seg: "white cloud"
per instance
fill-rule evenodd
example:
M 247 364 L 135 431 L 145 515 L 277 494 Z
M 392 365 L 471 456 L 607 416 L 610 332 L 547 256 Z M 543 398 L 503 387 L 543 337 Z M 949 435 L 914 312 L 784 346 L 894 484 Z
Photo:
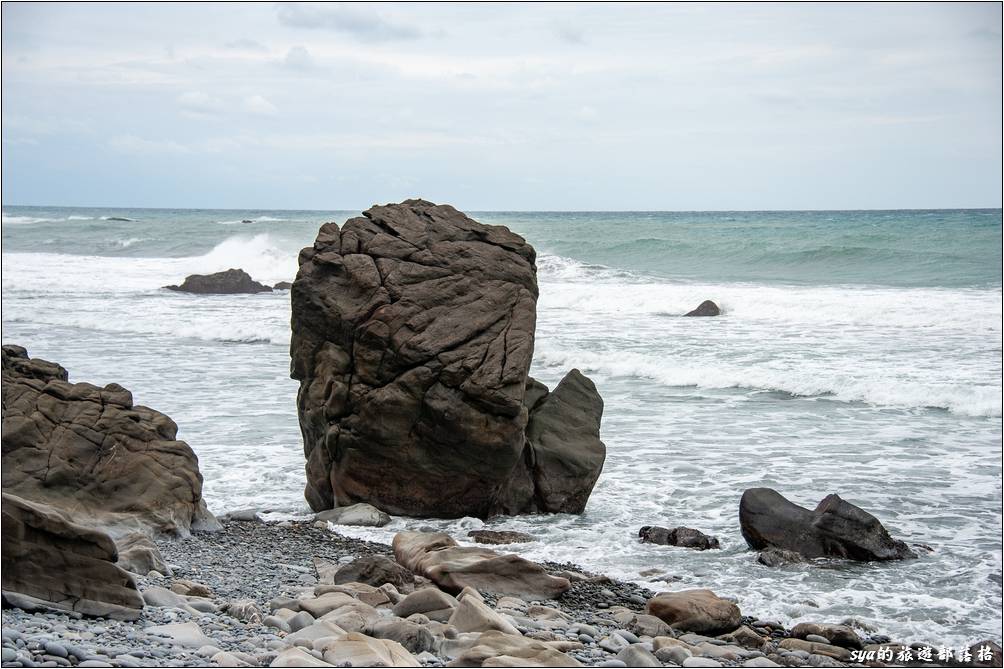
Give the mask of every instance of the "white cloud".
M 309 51 L 304 46 L 299 46 L 290 47 L 282 63 L 288 68 L 298 70 L 309 70 L 315 68 L 315 63 L 313 58 Z
M 250 113 L 267 116 L 275 115 L 277 111 L 276 107 L 267 99 L 263 96 L 259 95 L 252 95 L 244 99 L 243 104 L 244 109 Z
M 214 117 L 225 111 L 226 107 L 223 101 L 215 97 L 200 91 L 189 91 L 180 95 L 177 100 L 178 104 L 184 115 L 194 118 L 209 118 Z
M 303 4 L 290 2 L 280 4 L 278 10 L 278 19 L 281 24 L 287 27 L 338 31 L 371 40 L 407 40 L 419 37 L 422 33 L 417 28 L 390 20 L 367 9 L 361 10 L 339 4 Z

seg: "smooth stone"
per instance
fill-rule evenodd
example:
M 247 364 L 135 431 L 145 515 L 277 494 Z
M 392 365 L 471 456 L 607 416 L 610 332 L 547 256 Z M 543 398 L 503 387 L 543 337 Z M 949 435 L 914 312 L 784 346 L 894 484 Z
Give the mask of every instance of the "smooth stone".
M 640 643 L 640 639 L 633 633 L 629 631 L 625 630 L 615 630 L 614 633 L 621 636 L 623 638 L 630 644 L 636 644 Z
M 781 665 L 765 657 L 757 657 L 744 661 L 742 667 L 760 668 L 779 667 L 783 665 Z
M 692 652 L 688 649 L 681 646 L 668 646 L 657 649 L 654 653 L 656 658 L 663 662 L 670 662 L 677 665 L 681 665 L 684 661 L 692 656 Z
M 620 651 L 617 655 L 617 659 L 625 663 L 626 666 L 633 667 L 661 667 L 662 665 L 658 658 L 639 644 L 635 644 Z
M 624 661 L 617 659 L 610 659 L 596 664 L 593 666 L 600 667 L 622 668 L 628 666 Z
M 722 667 L 723 665 L 717 661 L 709 658 L 693 656 L 684 660 L 684 662 L 680 665 L 683 667 Z
M 826 644 L 830 644 L 830 640 L 825 637 L 821 636 L 817 634 L 807 634 L 804 638 L 805 640 L 810 642 Z

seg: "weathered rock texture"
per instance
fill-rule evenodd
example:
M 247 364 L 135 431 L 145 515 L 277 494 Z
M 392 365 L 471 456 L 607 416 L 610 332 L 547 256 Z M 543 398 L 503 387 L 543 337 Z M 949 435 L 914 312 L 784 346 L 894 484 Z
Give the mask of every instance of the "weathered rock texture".
M 332 222 L 322 226 L 313 246 L 301 251 L 299 271 L 291 292 L 292 315 L 291 376 L 300 381 L 298 409 L 307 463 L 306 498 L 315 511 L 365 501 L 394 514 L 447 517 L 532 512 L 581 512 L 601 469 L 606 450 L 598 435 L 603 404 L 592 383 L 575 369 L 551 392 L 527 376 L 533 351 L 537 290 L 534 248 L 504 227 L 482 225 L 451 207 L 411 199 L 401 204 L 376 206 L 339 227 Z
M 66 370 L 57 364 L 38 359 L 30 359 L 22 346 L 2 346 L 2 491 L 50 505 L 71 514 L 76 521 L 105 530 L 115 538 L 137 531 L 147 534 L 165 533 L 184 536 L 194 529 L 218 526 L 202 500 L 202 479 L 195 454 L 185 442 L 176 440 L 177 426 L 167 415 L 133 403 L 131 392 L 114 383 L 101 388 L 87 383 L 68 383 Z
M 115 545 L 107 534 L 75 523 L 64 513 L 49 506 L 4 493 L 2 499 L 2 585 L 5 600 L 10 604 L 24 608 L 48 607 L 90 615 L 132 619 L 138 618 L 143 607 L 143 600 L 132 577 L 115 564 L 117 553 Z
M 231 269 L 207 275 L 189 275 L 180 286 L 176 285 L 165 286 L 165 288 L 175 291 L 199 294 L 252 294 L 264 292 L 272 292 L 272 288 L 255 281 L 247 273 L 240 269 Z
M 529 600 L 553 599 L 570 587 L 568 579 L 549 575 L 541 565 L 514 555 L 500 554 L 485 548 L 461 547 L 446 533 L 401 532 L 395 535 L 392 543 L 396 561 L 413 572 L 431 580 L 442 589 L 456 594 L 468 586 L 479 591 L 517 596 Z
M 704 588 L 667 593 L 661 593 L 647 602 L 646 611 L 660 619 L 675 629 L 704 634 L 717 634 L 734 630 L 739 627 L 741 620 L 740 610 L 733 602 L 719 597 L 711 591 Z
M 751 548 L 758 550 L 776 548 L 795 552 L 807 558 L 828 557 L 845 558 L 862 561 L 876 561 L 917 557 L 904 542 L 892 538 L 877 518 L 834 494 L 826 496 L 813 511 L 791 502 L 774 490 L 767 488 L 754 488 L 744 492 L 740 502 L 740 522 L 742 534 Z

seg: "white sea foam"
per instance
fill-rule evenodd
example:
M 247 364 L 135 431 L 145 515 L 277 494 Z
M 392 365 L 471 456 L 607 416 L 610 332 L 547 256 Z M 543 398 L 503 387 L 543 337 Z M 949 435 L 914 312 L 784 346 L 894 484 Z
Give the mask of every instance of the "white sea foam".
M 3 212 L 0 221 L 4 225 L 28 225 L 51 220 L 53 219 L 25 216 L 19 216 L 9 215 L 5 212 Z
M 125 239 L 116 240 L 116 245 L 122 248 L 127 248 L 137 243 L 144 241 L 144 238 L 129 238 Z
M 66 220 L 71 221 L 77 220 L 78 221 L 89 220 L 93 220 L 93 217 L 89 216 L 71 215 L 66 218 Z

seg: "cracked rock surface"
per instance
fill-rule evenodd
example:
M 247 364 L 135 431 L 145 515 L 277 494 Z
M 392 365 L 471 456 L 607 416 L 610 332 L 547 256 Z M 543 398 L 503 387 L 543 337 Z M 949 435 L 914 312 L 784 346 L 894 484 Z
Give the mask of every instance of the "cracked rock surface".
M 292 288 L 291 376 L 300 381 L 298 409 L 307 465 L 306 499 L 315 511 L 365 501 L 393 514 L 442 517 L 542 511 L 580 512 L 601 470 L 606 451 L 598 435 L 603 403 L 591 381 L 575 370 L 552 392 L 527 376 L 533 354 L 537 291 L 534 248 L 506 228 L 480 224 L 452 207 L 410 199 L 402 203 L 374 207 L 340 227 L 330 222 L 321 227 L 314 245 L 301 251 L 299 272 Z M 535 431 L 534 415 L 544 418 Z
M 134 405 L 131 392 L 115 383 L 102 388 L 86 383 L 69 383 L 67 371 L 56 363 L 30 358 L 23 347 L 12 345 L 2 346 L 2 485 L 4 492 L 70 512 L 76 521 L 107 531 L 115 540 L 134 533 L 185 536 L 193 529 L 218 526 L 202 500 L 202 479 L 194 451 L 184 442 L 176 439 L 177 426 L 169 417 L 144 406 Z

